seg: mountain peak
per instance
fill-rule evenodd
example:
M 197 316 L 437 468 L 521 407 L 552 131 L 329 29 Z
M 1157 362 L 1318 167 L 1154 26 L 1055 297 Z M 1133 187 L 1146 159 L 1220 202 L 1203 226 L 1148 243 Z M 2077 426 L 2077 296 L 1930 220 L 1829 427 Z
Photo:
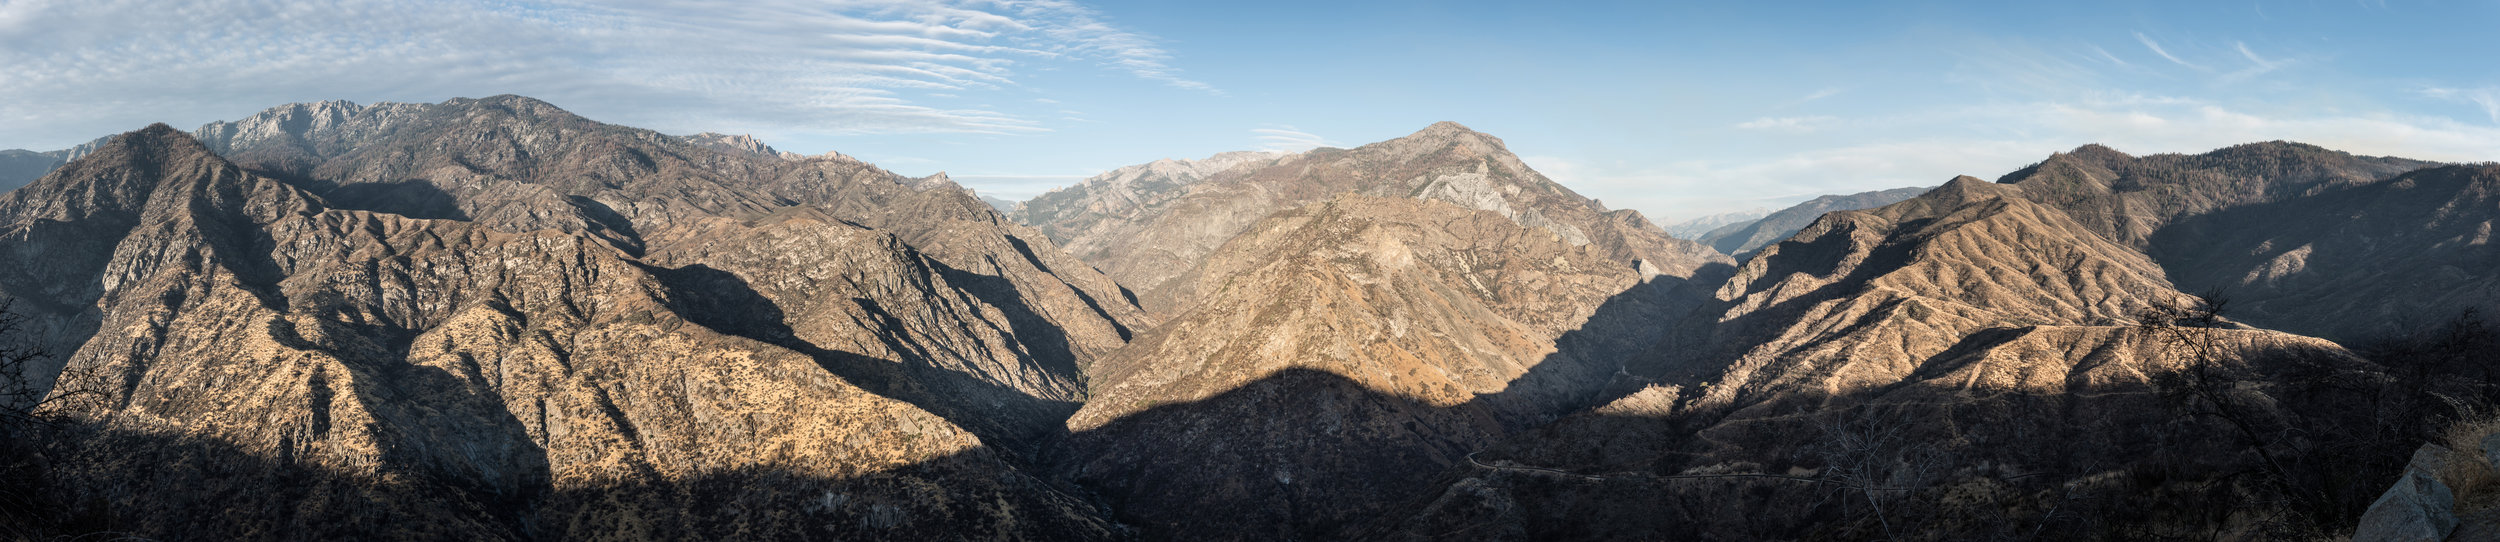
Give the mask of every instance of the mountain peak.
M 777 150 L 750 134 L 741 134 L 735 135 L 712 132 L 703 132 L 678 138 L 690 143 L 717 151 L 776 158 L 791 159 L 799 157 L 798 155 Z
M 2065 153 L 2098 160 L 2113 159 L 2123 159 L 2134 158 L 2128 154 L 2098 143 L 2090 143 L 2078 147 Z
M 1498 148 L 1502 146 L 1500 139 L 1471 129 L 1454 121 L 1439 121 L 1400 140 L 1442 141 L 1477 140 L 1488 142 L 1493 146 Z
M 108 142 L 94 149 L 89 157 L 159 156 L 168 159 L 179 158 L 186 159 L 206 157 L 219 162 L 224 161 L 190 134 L 160 122 L 113 138 Z M 75 162 L 65 167 L 75 166 Z
M 1959 175 L 1919 198 L 1958 203 L 2021 194 L 2021 188 L 2014 185 L 1993 183 L 1967 175 Z

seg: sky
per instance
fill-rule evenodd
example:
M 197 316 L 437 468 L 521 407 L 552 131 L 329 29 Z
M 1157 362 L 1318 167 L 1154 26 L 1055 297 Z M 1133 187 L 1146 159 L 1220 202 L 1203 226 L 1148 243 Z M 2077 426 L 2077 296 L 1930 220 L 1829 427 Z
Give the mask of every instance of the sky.
M 1890 2 L 1827 6 L 1770 2 L 842 0 L 802 1 L 338 0 L 0 0 L 0 148 L 57 149 L 158 121 L 189 128 L 287 103 L 323 100 L 426 102 L 514 93 L 540 98 L 595 120 L 684 134 L 707 131 L 752 134 L 782 150 L 811 154 L 837 150 L 914 177 L 942 171 L 982 194 L 1020 200 L 1122 165 L 1235 151 L 1348 147 L 1402 136 L 1447 119 L 1499 137 L 1533 168 L 1589 197 L 1669 223 L 1717 212 L 1782 206 L 1817 195 L 1938 184 L 1958 174 L 1991 178 L 2089 142 L 2136 154 L 2204 151 L 2239 143 L 2289 139 L 2357 153 L 2462 162 L 2500 158 L 2500 1 Z

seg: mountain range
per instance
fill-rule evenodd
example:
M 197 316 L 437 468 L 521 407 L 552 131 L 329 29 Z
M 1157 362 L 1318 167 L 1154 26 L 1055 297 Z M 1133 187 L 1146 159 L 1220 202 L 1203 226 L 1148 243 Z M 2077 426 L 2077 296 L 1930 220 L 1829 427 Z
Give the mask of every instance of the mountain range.
M 56 154 L 16 153 L 42 175 L 0 199 L 0 293 L 25 323 L 4 339 L 57 353 L 5 378 L 51 390 L 39 424 L 10 424 L 0 533 L 24 539 L 112 532 L 150 538 L 771 539 L 2294 539 L 2347 536 L 2448 412 L 2432 400 L 2500 396 L 2488 371 L 2432 370 L 2396 344 L 2500 301 L 2495 166 L 2365 157 L 2284 141 L 2140 158 L 2090 144 L 1998 178 L 1821 198 L 1755 219 L 1717 216 L 1695 240 L 1581 195 L 1535 171 L 1497 138 L 1449 121 L 1357 148 L 1231 153 L 1123 167 L 1020 203 L 980 197 L 941 174 L 908 178 L 840 153 L 798 156 L 744 135 L 673 135 L 597 122 L 529 97 L 500 96 L 429 104 L 297 103 L 186 132 L 158 124 Z

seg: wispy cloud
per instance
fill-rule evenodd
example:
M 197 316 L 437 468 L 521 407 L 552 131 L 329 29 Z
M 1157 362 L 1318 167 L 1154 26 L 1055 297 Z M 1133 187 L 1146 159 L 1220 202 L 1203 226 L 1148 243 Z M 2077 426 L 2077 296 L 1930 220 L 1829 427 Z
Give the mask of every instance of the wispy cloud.
M 1250 130 L 1261 146 L 1260 150 L 1276 152 L 1299 152 L 1335 144 L 1320 136 L 1297 130 L 1290 126 L 1274 128 L 1260 128 Z
M 2253 51 L 2243 42 L 2233 42 L 2236 51 L 2249 62 L 2250 66 L 2222 76 L 2224 81 L 2239 81 L 2265 74 L 2293 64 L 2295 61 L 2291 59 L 2269 59 L 2260 55 Z
M 1801 117 L 1764 117 L 1737 124 L 1736 128 L 1751 130 L 1793 132 L 1807 133 L 1819 131 L 1841 121 L 1837 117 L 1825 116 L 1803 116 Z
M 2150 37 L 2140 32 L 2135 32 L 2134 37 L 2147 48 L 2157 55 L 2178 65 L 2202 71 L 2210 70 L 2204 66 L 2188 62 L 2172 54 L 2166 50 L 2157 42 Z
M 799 131 L 832 134 L 943 132 L 1010 133 L 1046 130 L 1045 123 L 1009 109 L 934 106 L 926 100 L 972 93 L 1024 92 L 1019 79 L 1024 71 L 1062 67 L 1099 67 L 1182 89 L 1217 93 L 1213 87 L 1184 77 L 1154 38 L 1107 23 L 1090 8 L 1060 0 L 759 0 L 728 2 L 541 0 L 351 0 L 338 3 L 265 0 L 11 0 L 0 3 L 0 119 L 7 119 L 16 139 L 73 141 L 154 121 L 197 122 L 237 116 L 280 103 L 316 99 L 433 101 L 451 97 L 515 93 L 537 96 L 606 120 L 673 130 L 722 129 Z
M 2100 46 L 2094 45 L 2091 48 L 2100 58 L 2117 67 L 2126 68 L 2133 65 L 2119 58 Z
M 1100 15 L 1089 8 L 1063 0 L 994 0 L 1004 7 L 1030 19 L 1052 22 L 1041 30 L 1077 53 L 1105 57 L 1112 64 L 1142 78 L 1159 81 L 1174 87 L 1222 95 L 1222 91 L 1206 83 L 1182 77 L 1179 70 L 1167 65 L 1172 56 L 1155 44 L 1155 40 L 1146 36 L 1122 30 L 1100 20 Z
M 2478 105 L 2493 123 L 2500 124 L 2500 87 L 2488 87 L 2467 89 L 2435 87 L 2420 90 L 2423 95 L 2438 99 Z

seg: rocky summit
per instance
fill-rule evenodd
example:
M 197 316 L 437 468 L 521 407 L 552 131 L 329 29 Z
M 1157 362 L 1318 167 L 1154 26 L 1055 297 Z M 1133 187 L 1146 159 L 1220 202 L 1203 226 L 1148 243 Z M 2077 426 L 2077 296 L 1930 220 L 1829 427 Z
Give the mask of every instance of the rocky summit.
M 980 197 L 943 174 L 905 177 L 841 152 L 800 156 L 745 135 L 675 135 L 597 122 L 533 98 L 502 96 L 427 104 L 294 103 L 187 132 L 158 124 L 64 152 L 0 154 L 28 182 L 0 199 L 0 534 L 8 538 L 616 540 L 671 539 L 1004 540 L 2295 540 L 2491 533 L 2500 469 L 2482 456 L 2500 426 L 2473 406 L 2500 403 L 2492 227 L 2500 168 L 2361 156 L 2283 141 L 2142 157 L 2091 144 L 1999 177 L 1816 199 L 1757 219 L 1721 217 L 1683 225 L 1695 242 L 1549 180 L 1495 137 L 1452 122 L 1353 148 L 1231 153 L 1129 165 L 1023 202 Z

